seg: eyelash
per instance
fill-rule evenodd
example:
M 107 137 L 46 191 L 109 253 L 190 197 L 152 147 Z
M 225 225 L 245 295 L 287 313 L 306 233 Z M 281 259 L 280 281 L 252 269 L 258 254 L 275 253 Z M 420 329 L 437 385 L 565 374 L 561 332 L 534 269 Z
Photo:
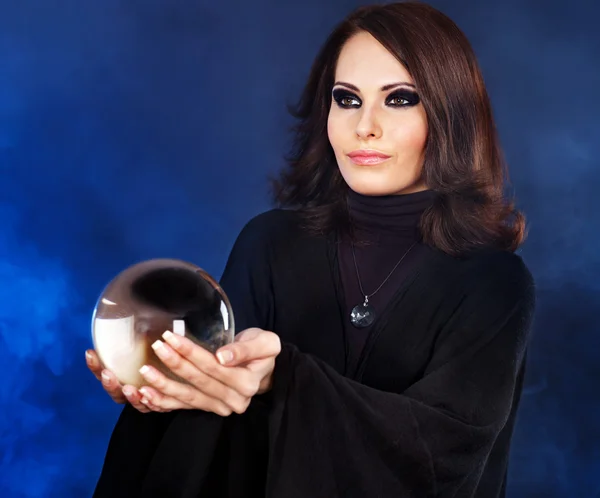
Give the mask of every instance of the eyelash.
M 414 92 L 406 90 L 401 90 L 393 93 L 386 98 L 386 104 L 394 108 L 399 108 L 412 107 L 418 104 L 420 100 L 418 94 Z M 360 99 L 354 94 L 345 90 L 337 89 L 332 92 L 335 101 L 339 108 L 344 109 L 358 108 L 360 105 Z M 348 105 L 342 102 L 346 99 L 350 99 L 358 101 L 359 105 L 353 104 Z M 401 104 L 388 104 L 395 99 L 404 100 L 407 103 Z

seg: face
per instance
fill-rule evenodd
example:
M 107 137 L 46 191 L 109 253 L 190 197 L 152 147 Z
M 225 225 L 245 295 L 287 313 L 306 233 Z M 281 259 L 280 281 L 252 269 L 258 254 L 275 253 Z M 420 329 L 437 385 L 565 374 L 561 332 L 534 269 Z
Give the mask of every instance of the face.
M 405 67 L 373 37 L 369 33 L 361 32 L 348 40 L 342 49 L 337 64 L 328 121 L 328 135 L 342 176 L 351 189 L 360 194 L 375 196 L 413 193 L 427 188 L 421 177 L 428 129 L 426 115 L 413 81 Z

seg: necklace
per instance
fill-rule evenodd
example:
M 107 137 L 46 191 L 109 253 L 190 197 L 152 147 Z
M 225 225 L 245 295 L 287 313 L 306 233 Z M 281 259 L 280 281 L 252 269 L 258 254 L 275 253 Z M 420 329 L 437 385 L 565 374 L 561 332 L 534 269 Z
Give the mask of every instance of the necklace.
M 369 304 L 369 299 L 377 293 L 389 279 L 406 256 L 416 244 L 416 242 L 410 246 L 376 290 L 370 294 L 366 294 L 363 289 L 359 273 L 355 255 L 354 244 L 351 244 L 353 258 L 357 276 L 359 287 L 361 294 L 365 296 L 364 302 L 353 307 L 350 316 L 350 320 L 353 325 L 358 328 L 364 328 L 370 326 L 374 321 L 376 317 L 376 313 L 375 310 L 371 304 Z

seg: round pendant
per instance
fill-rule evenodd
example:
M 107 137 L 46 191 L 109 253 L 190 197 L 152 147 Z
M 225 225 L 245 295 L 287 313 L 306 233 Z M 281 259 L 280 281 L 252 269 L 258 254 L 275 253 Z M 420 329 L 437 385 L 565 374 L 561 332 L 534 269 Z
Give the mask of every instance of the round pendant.
M 364 303 L 355 306 L 352 310 L 350 317 L 350 320 L 353 325 L 358 328 L 364 328 L 370 326 L 374 322 L 375 318 L 375 311 L 373 307 L 369 304 L 364 304 Z

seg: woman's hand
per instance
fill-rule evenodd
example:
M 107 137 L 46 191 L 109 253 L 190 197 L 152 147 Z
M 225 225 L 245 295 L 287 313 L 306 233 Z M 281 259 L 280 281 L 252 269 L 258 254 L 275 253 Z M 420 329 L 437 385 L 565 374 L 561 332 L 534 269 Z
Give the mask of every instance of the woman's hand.
M 86 362 L 89 369 L 102 384 L 103 388 L 116 403 L 123 404 L 129 402 L 135 408 L 141 412 L 146 413 L 150 411 L 150 408 L 141 402 L 142 396 L 136 388 L 130 385 L 122 386 L 112 372 L 103 368 L 97 354 L 94 350 L 87 350 L 85 354 L 86 358 Z
M 253 396 L 267 392 L 271 387 L 275 359 L 282 347 L 278 335 L 255 327 L 239 333 L 236 337 L 234 343 L 223 347 L 217 352 L 216 356 L 188 339 L 174 334 L 168 331 L 163 334 L 164 341 L 156 341 L 152 346 L 157 355 L 166 366 L 180 377 L 188 381 L 189 385 L 170 379 L 151 366 L 143 366 L 140 371 L 149 385 L 139 389 L 142 396 L 141 402 L 154 411 L 164 412 L 179 409 L 197 409 L 213 412 L 223 416 L 245 412 Z

